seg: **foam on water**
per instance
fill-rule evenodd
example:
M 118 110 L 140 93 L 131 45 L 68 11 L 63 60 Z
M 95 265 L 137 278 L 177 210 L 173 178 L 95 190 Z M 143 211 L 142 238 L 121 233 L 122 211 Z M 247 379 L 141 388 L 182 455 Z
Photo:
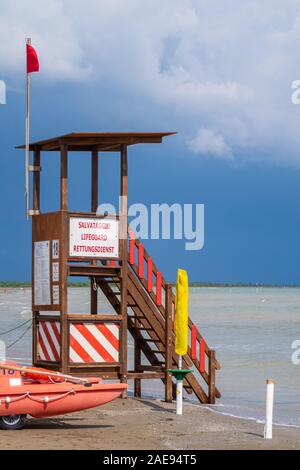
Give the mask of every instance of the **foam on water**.
M 217 357 L 222 367 L 217 373 L 217 385 L 222 394 L 222 399 L 217 401 L 220 406 L 211 408 L 228 415 L 252 419 L 263 422 L 265 410 L 265 380 L 272 377 L 275 381 L 275 396 L 274 419 L 276 423 L 291 426 L 300 426 L 300 366 L 293 365 L 291 361 L 292 350 L 291 346 L 293 341 L 300 338 L 300 288 L 192 288 L 190 292 L 190 315 L 211 348 L 216 349 Z M 9 329 L 27 320 L 31 305 L 31 289 L 2 289 L 0 293 L 0 333 Z M 31 351 L 31 335 L 29 331 L 21 341 L 7 350 L 7 357 L 26 364 L 30 363 Z M 86 313 L 90 290 L 84 288 L 72 289 L 69 296 L 69 310 L 75 313 Z M 149 394 L 162 396 L 163 388 L 159 381 L 144 381 L 143 390 Z M 25 330 L 26 324 L 23 329 L 17 330 L 5 336 L 0 336 L 9 345 Z M 110 306 L 104 297 L 100 295 L 100 312 L 111 312 Z M 130 343 L 129 354 L 130 367 L 132 367 L 132 343 Z

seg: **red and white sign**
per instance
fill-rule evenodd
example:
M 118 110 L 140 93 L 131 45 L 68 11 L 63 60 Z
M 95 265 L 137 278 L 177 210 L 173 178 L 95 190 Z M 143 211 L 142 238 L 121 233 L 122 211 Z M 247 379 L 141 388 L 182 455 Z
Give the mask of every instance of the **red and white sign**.
M 119 258 L 118 221 L 114 219 L 76 218 L 71 216 L 70 221 L 70 247 L 69 251 L 71 257 L 102 258 Z
M 94 363 L 119 362 L 119 325 L 112 323 L 74 323 L 70 325 L 70 363 Z
M 60 358 L 60 323 L 55 321 L 40 321 L 38 325 L 38 346 L 37 351 L 38 355 L 38 359 L 44 361 L 48 361 L 59 362 Z
M 82 322 L 80 323 L 74 323 L 70 324 L 70 342 L 69 357 L 70 363 L 96 363 L 119 362 L 119 342 L 120 328 L 119 324 L 113 323 L 100 323 Z M 61 339 L 60 332 L 60 323 L 56 321 L 40 321 L 38 325 L 38 360 L 56 362 L 60 362 L 60 343 Z

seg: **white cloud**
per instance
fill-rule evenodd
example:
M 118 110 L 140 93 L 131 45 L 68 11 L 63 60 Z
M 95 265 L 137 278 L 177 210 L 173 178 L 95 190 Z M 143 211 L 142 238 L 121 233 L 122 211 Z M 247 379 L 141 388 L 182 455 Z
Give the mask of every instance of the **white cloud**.
M 29 35 L 39 53 L 41 65 L 40 82 L 47 88 L 49 80 L 68 83 L 81 81 L 87 86 L 100 88 L 105 86 L 118 91 L 130 105 L 136 96 L 147 108 L 145 115 L 151 114 L 151 105 L 155 111 L 155 124 L 171 129 L 175 127 L 194 150 L 210 147 L 208 154 L 235 160 L 260 160 L 298 166 L 300 161 L 299 107 L 291 104 L 291 82 L 300 78 L 298 43 L 300 38 L 300 3 L 295 0 L 245 0 L 241 3 L 233 0 L 116 0 L 27 0 L 0 0 L 0 79 L 5 79 L 8 85 L 22 82 L 25 63 L 24 38 Z M 110 105 L 114 106 L 114 92 Z M 207 139 L 201 144 L 201 138 Z
M 41 77 L 50 79 L 59 77 L 65 80 L 75 80 L 86 78 L 92 67 L 88 60 L 85 60 L 78 32 L 74 27 L 72 18 L 64 7 L 64 2 L 60 0 L 41 0 L 37 2 L 33 0 L 27 0 L 23 2 L 16 0 L 0 0 L 0 69 L 2 73 L 21 74 L 25 69 L 25 37 L 32 37 L 32 42 L 38 53 L 41 64 Z
M 218 135 L 209 129 L 199 129 L 196 135 L 193 139 L 189 141 L 188 145 L 193 152 L 201 155 L 208 156 L 212 155 L 226 160 L 233 160 L 232 150 L 227 144 L 224 139 L 223 135 Z

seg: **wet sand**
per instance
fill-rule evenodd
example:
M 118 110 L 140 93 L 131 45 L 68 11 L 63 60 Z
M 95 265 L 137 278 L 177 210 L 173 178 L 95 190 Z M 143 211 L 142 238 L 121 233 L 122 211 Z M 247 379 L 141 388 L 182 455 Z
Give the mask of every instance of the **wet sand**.
M 149 400 L 128 398 L 127 400 L 118 399 L 111 403 L 98 408 L 50 419 L 28 419 L 26 427 L 20 431 L 0 431 L 0 450 L 29 449 L 77 449 L 84 450 L 95 449 L 122 450 L 137 449 L 152 450 L 223 449 L 300 449 L 300 429 L 274 426 L 274 440 L 263 440 L 263 425 L 252 421 L 232 418 L 213 412 L 204 407 L 184 403 L 184 416 L 176 416 L 174 412 L 175 404 L 167 404 L 158 400 Z

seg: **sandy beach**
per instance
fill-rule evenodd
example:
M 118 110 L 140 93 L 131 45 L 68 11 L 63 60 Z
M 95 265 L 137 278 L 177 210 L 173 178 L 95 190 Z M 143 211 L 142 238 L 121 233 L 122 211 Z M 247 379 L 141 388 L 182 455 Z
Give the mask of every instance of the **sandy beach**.
M 273 440 L 263 440 L 263 425 L 250 420 L 246 420 L 228 417 L 211 411 L 203 406 L 197 406 L 185 403 L 184 408 L 184 415 L 180 417 L 174 414 L 174 404 L 167 404 L 159 400 L 134 399 L 130 398 L 124 400 L 119 399 L 102 407 L 56 418 L 39 420 L 29 418 L 26 427 L 21 431 L 0 431 L 0 450 L 7 450 L 54 450 L 58 449 L 69 450 L 101 450 L 134 450 L 138 449 L 149 450 L 255 449 L 300 449 L 300 429 L 294 428 L 275 426 Z

